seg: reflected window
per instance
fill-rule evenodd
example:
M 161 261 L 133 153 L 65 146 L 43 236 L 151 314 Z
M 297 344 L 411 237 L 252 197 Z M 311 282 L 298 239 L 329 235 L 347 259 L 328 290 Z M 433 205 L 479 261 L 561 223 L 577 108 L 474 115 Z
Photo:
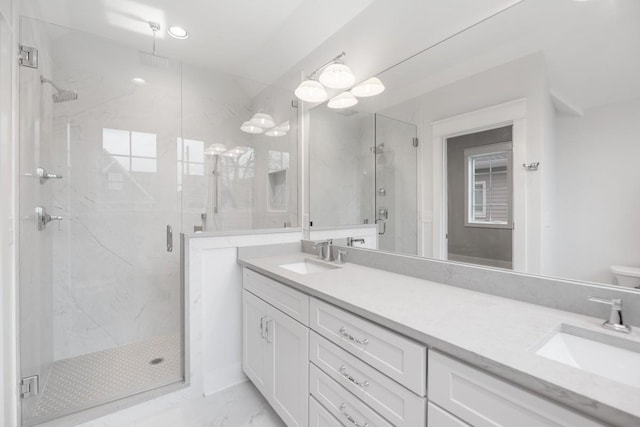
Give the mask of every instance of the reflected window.
M 289 152 L 282 152 L 280 151 L 268 150 L 269 171 L 275 171 L 287 169 L 289 168 Z
M 144 172 L 153 173 L 157 172 L 157 138 L 156 134 L 116 129 L 103 128 L 103 149 L 128 172 Z
M 200 176 L 204 176 L 204 141 L 189 139 L 177 138 L 177 190 L 182 192 L 183 184 L 183 175 Z
M 466 174 L 466 208 L 465 226 L 482 226 L 496 228 L 511 228 L 512 199 L 511 182 L 511 143 L 501 143 L 465 149 Z
M 180 174 L 199 176 L 204 176 L 204 141 L 178 138 L 177 141 L 177 153 L 178 169 Z

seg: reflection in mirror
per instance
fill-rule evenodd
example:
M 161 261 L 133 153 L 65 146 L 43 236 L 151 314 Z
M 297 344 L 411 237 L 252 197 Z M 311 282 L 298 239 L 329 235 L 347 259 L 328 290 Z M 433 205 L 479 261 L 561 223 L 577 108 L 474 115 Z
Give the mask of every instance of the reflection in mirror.
M 388 90 L 376 97 L 362 100 L 355 108 L 334 112 L 321 105 L 310 111 L 311 192 L 310 215 L 314 227 L 378 223 L 378 249 L 505 268 L 523 272 L 618 285 L 611 266 L 640 267 L 640 168 L 636 167 L 640 152 L 640 55 L 640 3 L 634 0 L 577 2 L 573 1 L 541 0 L 525 1 L 405 61 L 379 75 Z M 420 140 L 417 149 L 401 154 L 398 147 L 409 150 L 415 135 Z M 615 269 L 631 276 L 637 270 Z

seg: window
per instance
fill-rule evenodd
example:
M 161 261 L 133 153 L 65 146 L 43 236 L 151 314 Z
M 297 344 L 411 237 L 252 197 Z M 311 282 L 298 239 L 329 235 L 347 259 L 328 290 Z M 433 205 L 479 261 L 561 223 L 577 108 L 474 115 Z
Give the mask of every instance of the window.
M 489 227 L 494 228 L 511 228 L 512 202 L 511 168 L 512 144 L 509 142 L 465 149 L 466 175 L 466 206 L 465 226 Z
M 157 171 L 156 148 L 156 134 L 115 129 L 103 128 L 103 149 L 128 172 L 147 172 L 154 173 Z

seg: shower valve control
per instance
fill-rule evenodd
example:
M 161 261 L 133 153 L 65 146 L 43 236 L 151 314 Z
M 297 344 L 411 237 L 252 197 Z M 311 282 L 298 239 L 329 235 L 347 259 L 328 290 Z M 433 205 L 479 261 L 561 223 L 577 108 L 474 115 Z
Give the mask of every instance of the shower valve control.
M 44 184 L 47 180 L 52 179 L 61 179 L 63 175 L 51 174 L 53 173 L 49 173 L 43 168 L 39 167 L 36 169 L 36 173 L 39 178 L 41 184 Z
M 54 216 L 47 213 L 46 208 L 42 206 L 38 206 L 36 209 L 37 227 L 38 231 L 42 231 L 46 229 L 48 223 L 52 221 L 58 221 L 58 228 L 61 229 L 61 222 L 64 218 L 60 216 Z

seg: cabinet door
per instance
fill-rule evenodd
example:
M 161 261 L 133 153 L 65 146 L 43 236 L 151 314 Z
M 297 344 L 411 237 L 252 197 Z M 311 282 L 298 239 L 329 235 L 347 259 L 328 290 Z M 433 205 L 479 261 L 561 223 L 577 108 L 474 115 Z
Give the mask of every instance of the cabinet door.
M 268 317 L 266 329 L 267 342 L 270 347 L 266 355 L 271 372 L 270 397 L 269 401 L 277 413 L 289 427 L 306 427 L 308 423 L 308 371 L 309 359 L 308 354 L 309 332 L 308 328 L 273 307 L 269 306 Z
M 267 311 L 269 307 L 266 303 L 247 291 L 243 291 L 243 370 L 250 379 L 262 394 L 268 399 L 269 381 L 270 374 L 268 362 L 265 356 L 267 349 L 266 331 Z

